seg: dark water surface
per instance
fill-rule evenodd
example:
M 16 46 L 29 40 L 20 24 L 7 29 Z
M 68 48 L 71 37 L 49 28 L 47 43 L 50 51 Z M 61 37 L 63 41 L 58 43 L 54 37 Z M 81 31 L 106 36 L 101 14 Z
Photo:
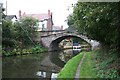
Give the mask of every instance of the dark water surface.
M 69 50 L 59 51 L 53 52 L 43 53 L 42 58 L 40 54 L 32 54 L 19 56 L 15 56 L 2 58 L 2 77 L 5 78 L 55 78 L 57 77 L 57 73 L 62 69 L 67 61 L 81 51 L 79 50 L 75 50 L 75 51 L 70 49 Z

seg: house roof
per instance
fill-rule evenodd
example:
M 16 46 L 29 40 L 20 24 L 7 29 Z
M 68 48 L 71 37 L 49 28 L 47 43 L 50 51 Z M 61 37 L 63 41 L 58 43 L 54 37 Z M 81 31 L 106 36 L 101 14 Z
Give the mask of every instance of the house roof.
M 48 12 L 49 13 L 45 13 L 35 14 L 26 14 L 25 11 L 22 15 L 21 12 L 21 10 L 19 10 L 19 18 L 28 17 L 26 16 L 30 17 L 29 16 L 37 19 L 41 22 L 44 21 L 49 20 L 47 19 L 51 20 L 53 26 L 52 14 L 52 12 L 51 14 L 49 9 Z
M 15 15 L 7 15 L 6 18 L 11 20 L 15 17 L 17 20 L 17 16 Z
M 44 20 L 49 18 L 48 14 L 23 14 L 22 17 L 26 16 L 30 16 L 35 18 L 39 20 L 39 21 Z

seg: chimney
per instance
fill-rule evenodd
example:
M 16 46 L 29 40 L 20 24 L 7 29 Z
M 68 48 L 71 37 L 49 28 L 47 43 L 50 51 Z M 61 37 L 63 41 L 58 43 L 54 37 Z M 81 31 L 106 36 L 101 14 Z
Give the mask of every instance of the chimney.
M 53 15 L 52 11 L 50 15 L 52 16 Z
M 52 30 L 52 27 L 51 16 L 50 10 L 48 10 L 48 15 L 47 26 L 47 30 L 50 31 Z
M 48 10 L 48 15 L 50 18 L 51 13 L 50 15 L 50 10 Z
M 24 11 L 23 15 L 27 14 L 25 13 Z
M 18 14 L 19 18 L 21 18 L 21 11 L 20 9 Z
M 63 25 L 61 25 L 61 30 L 63 30 Z

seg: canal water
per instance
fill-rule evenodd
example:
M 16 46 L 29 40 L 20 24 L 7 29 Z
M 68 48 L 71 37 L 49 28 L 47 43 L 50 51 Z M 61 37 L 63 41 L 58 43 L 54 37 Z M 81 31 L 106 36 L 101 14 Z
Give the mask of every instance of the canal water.
M 76 50 L 68 49 L 69 50 L 59 51 L 51 52 L 47 53 L 43 53 L 42 57 L 40 54 L 33 54 L 18 56 L 6 57 L 2 59 L 2 77 L 5 78 L 55 78 L 57 77 L 57 73 L 63 68 L 67 61 L 80 52 L 80 50 Z

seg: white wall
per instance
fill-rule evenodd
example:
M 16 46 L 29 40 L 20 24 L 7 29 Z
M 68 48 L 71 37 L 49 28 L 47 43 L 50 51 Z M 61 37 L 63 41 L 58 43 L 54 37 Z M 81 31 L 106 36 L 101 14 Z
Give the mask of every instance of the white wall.
M 12 22 L 16 22 L 17 19 L 14 17 L 12 20 Z
M 37 23 L 39 24 L 38 29 L 40 32 L 42 29 L 42 24 L 44 24 L 44 28 L 47 28 L 47 21 L 45 21 Z

